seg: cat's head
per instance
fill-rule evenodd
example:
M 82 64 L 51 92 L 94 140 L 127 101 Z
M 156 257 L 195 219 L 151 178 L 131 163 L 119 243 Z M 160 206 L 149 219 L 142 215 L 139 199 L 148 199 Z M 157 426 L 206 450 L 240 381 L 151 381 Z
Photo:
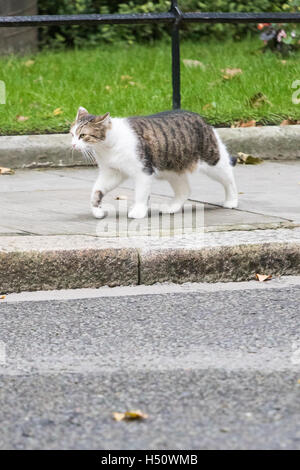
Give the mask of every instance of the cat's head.
M 111 120 L 109 112 L 103 115 L 95 115 L 89 114 L 87 110 L 83 107 L 79 107 L 76 117 L 75 121 L 72 125 L 70 131 L 72 138 L 72 148 L 79 150 L 83 150 L 91 145 L 99 143 L 104 141 L 106 137 L 107 132 L 111 127 Z

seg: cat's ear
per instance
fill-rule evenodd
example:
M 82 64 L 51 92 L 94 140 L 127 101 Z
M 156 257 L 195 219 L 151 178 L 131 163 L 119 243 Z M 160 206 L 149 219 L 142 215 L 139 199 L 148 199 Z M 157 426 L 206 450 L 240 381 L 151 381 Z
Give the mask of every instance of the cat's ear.
M 79 107 L 78 112 L 77 110 L 76 121 L 77 121 L 83 118 L 81 117 L 85 117 L 84 116 L 89 114 L 87 110 L 83 107 Z
M 110 113 L 108 112 L 103 115 L 97 116 L 94 118 L 92 122 L 95 124 L 107 124 L 109 123 L 111 119 L 110 117 Z

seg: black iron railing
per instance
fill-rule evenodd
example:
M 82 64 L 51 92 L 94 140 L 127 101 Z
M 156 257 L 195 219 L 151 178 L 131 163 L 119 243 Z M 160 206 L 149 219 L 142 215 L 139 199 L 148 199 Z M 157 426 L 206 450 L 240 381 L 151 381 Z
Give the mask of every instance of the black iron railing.
M 179 35 L 180 25 L 184 23 L 257 23 L 265 22 L 268 23 L 296 23 L 300 22 L 300 13 L 241 13 L 191 12 L 185 13 L 181 11 L 178 5 L 178 0 L 171 0 L 171 6 L 169 12 L 163 13 L 131 14 L 109 14 L 103 15 L 93 14 L 71 15 L 46 15 L 24 16 L 12 16 L 0 17 L 0 27 L 13 27 L 59 25 L 79 25 L 126 24 L 164 23 L 172 25 L 172 74 L 173 96 L 173 109 L 179 109 L 181 105 L 180 86 L 180 39 Z

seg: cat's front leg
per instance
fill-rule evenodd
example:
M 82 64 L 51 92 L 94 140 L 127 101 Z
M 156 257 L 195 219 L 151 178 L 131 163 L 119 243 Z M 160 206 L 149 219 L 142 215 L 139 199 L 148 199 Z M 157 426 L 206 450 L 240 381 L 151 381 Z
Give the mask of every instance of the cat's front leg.
M 138 219 L 143 218 L 147 215 L 148 209 L 148 201 L 150 196 L 152 181 L 152 176 L 142 172 L 136 177 L 135 184 L 135 203 L 129 211 L 128 216 L 130 218 Z
M 114 189 L 125 179 L 125 175 L 119 170 L 108 168 L 101 169 L 98 177 L 94 185 L 91 196 L 91 206 L 92 212 L 95 218 L 101 219 L 105 216 L 105 212 L 102 207 L 102 200 L 105 194 Z

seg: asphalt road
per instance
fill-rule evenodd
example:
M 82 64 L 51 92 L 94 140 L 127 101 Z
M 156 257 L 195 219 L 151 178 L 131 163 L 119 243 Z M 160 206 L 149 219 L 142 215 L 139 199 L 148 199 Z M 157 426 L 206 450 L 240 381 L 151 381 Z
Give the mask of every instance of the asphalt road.
M 299 323 L 300 285 L 248 290 L 247 286 L 240 289 L 211 292 L 168 293 L 151 295 L 127 295 L 99 298 L 0 303 L 0 375 L 0 420 L 1 424 L 0 449 L 300 449 L 300 330 Z M 147 420 L 138 422 L 117 422 L 112 419 L 112 412 L 139 408 L 150 416 Z

